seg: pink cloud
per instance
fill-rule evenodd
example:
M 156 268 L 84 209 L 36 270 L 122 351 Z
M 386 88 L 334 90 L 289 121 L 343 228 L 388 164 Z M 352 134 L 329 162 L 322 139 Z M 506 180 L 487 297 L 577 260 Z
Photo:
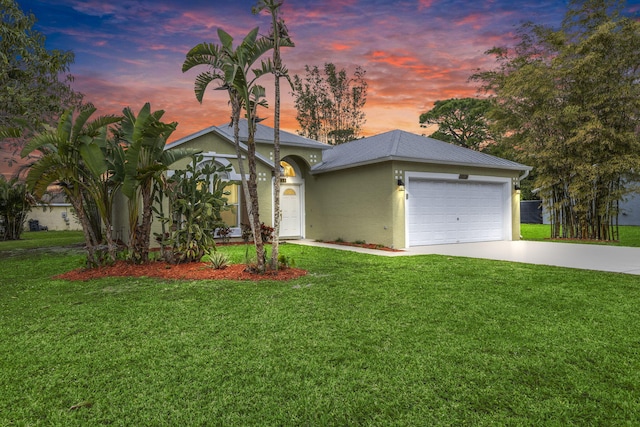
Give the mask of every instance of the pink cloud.
M 422 11 L 422 10 L 431 8 L 434 2 L 434 0 L 419 0 L 418 5 L 418 9 Z
M 477 13 L 475 14 L 471 14 L 463 17 L 455 22 L 456 27 L 457 26 L 470 25 L 473 29 L 478 29 L 482 28 L 484 21 L 486 21 L 486 15 Z

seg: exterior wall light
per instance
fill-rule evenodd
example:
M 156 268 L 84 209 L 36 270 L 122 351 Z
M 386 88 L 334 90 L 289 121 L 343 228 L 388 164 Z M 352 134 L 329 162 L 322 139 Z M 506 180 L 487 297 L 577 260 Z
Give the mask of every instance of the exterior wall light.
M 400 186 L 404 187 L 405 185 L 404 181 L 401 179 L 397 179 L 397 185 Z

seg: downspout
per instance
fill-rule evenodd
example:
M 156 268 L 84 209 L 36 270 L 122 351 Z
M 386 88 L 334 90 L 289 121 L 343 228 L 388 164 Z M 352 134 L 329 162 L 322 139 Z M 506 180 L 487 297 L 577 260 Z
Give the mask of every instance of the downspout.
M 530 172 L 531 169 L 526 169 L 528 170 L 525 170 L 524 174 L 518 178 L 518 185 L 524 179 L 525 179 L 529 176 Z

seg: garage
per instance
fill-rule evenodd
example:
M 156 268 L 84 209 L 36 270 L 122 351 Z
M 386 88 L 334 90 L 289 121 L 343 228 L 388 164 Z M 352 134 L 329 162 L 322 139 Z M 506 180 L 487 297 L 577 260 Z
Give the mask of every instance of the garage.
M 532 170 L 528 166 L 435 139 L 397 130 L 339 145 L 323 151 L 322 160 L 310 168 L 310 178 L 304 182 L 308 190 L 307 206 L 307 238 L 326 240 L 364 241 L 399 249 L 414 246 L 518 239 L 520 233 L 519 210 L 519 182 Z
M 510 228 L 511 216 L 509 198 L 509 183 L 503 179 L 487 177 L 454 176 L 449 179 L 436 179 L 425 177 L 413 177 L 408 180 L 406 200 L 407 216 L 407 241 L 409 246 L 505 240 L 510 240 Z

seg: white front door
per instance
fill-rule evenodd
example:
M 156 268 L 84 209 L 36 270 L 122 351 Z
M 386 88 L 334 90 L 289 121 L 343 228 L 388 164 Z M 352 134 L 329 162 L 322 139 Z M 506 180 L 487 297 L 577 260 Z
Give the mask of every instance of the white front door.
M 301 216 L 301 205 L 300 190 L 302 188 L 298 185 L 281 185 L 280 192 L 280 206 L 282 214 L 280 228 L 280 237 L 302 237 Z

